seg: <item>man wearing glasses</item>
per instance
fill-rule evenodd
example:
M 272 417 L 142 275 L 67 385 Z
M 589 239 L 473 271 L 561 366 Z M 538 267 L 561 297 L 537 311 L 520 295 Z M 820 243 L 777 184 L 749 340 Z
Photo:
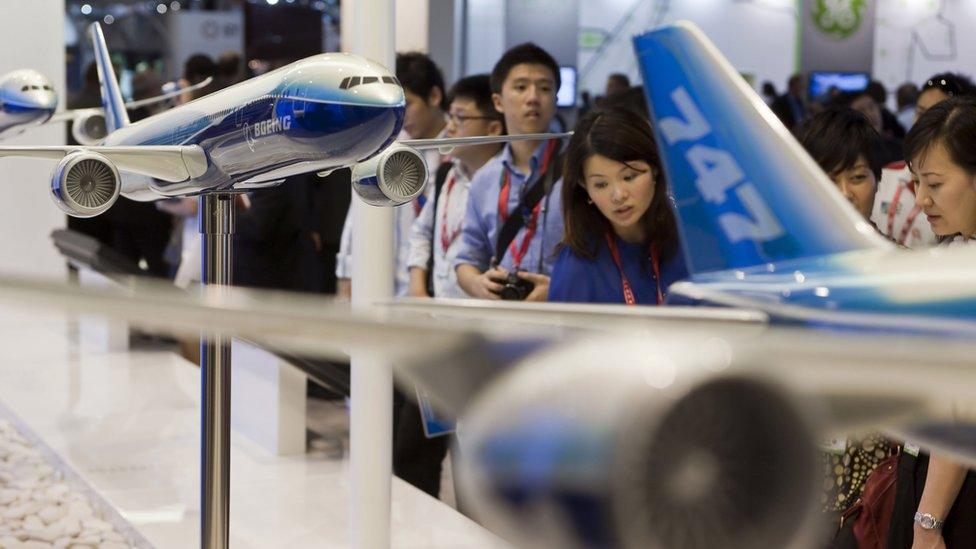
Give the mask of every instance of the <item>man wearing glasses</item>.
M 467 205 L 470 182 L 475 173 L 501 150 L 502 144 L 488 144 L 455 148 L 452 161 L 432 170 L 435 176 L 434 193 L 423 208 L 412 228 L 408 264 L 410 271 L 410 295 L 414 297 L 436 297 L 457 298 L 466 297 L 466 293 L 458 285 L 453 263 L 460 246 L 460 235 Z M 446 133 L 449 138 L 504 135 L 505 131 L 503 116 L 493 108 L 489 75 L 475 75 L 458 80 L 451 89 Z

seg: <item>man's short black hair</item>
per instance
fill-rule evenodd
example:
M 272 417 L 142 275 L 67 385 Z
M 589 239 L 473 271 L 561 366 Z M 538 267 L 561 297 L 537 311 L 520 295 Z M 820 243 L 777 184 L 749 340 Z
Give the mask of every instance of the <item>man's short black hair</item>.
M 866 89 L 867 93 L 874 99 L 876 103 L 883 107 L 887 100 L 888 92 L 885 86 L 879 80 L 871 80 Z
M 627 88 L 631 87 L 630 79 L 626 74 L 622 73 L 613 73 L 608 76 L 608 83 L 612 81 L 618 85 L 623 88 Z
M 210 57 L 204 54 L 197 53 L 188 58 L 184 64 L 184 77 L 192 84 L 198 83 L 209 77 L 215 77 L 217 68 L 216 65 Z
M 414 94 L 426 100 L 428 99 L 433 88 L 437 87 L 441 93 L 441 99 L 440 108 L 445 109 L 447 104 L 444 81 L 442 72 L 429 56 L 418 51 L 396 54 L 396 77 L 404 88 Z
M 492 92 L 490 84 L 490 78 L 488 74 L 478 74 L 463 78 L 454 83 L 448 94 L 448 103 L 452 102 L 456 99 L 460 98 L 473 101 L 482 115 L 501 122 L 504 130 L 504 118 L 501 113 L 495 109 L 492 99 Z
M 835 106 L 826 109 L 806 121 L 799 129 L 798 136 L 801 144 L 826 173 L 830 174 L 853 168 L 859 157 L 863 156 L 878 182 L 881 178 L 883 141 L 868 119 L 861 113 L 848 107 Z
M 915 107 L 919 93 L 919 88 L 913 83 L 909 82 L 903 84 L 897 88 L 896 95 L 896 101 L 898 109 L 900 110 L 907 107 Z
M 545 50 L 534 43 L 528 42 L 513 47 L 504 53 L 492 70 L 490 80 L 492 93 L 501 93 L 502 86 L 512 69 L 519 64 L 534 64 L 543 65 L 553 73 L 556 91 L 560 88 L 561 82 L 559 67 L 554 58 Z

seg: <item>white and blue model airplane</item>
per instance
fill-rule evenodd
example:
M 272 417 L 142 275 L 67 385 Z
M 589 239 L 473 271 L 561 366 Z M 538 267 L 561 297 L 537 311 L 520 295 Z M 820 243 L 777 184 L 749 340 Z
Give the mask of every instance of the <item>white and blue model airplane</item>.
M 819 493 L 817 447 L 820 437 L 859 427 L 877 428 L 976 466 L 976 418 L 948 405 L 976 401 L 976 370 L 973 366 L 976 252 L 965 248 L 907 251 L 890 246 L 860 217 L 760 99 L 700 31 L 685 23 L 638 35 L 634 42 L 692 276 L 669 289 L 674 302 L 721 305 L 719 310 L 702 307 L 633 308 L 597 305 L 414 302 L 389 305 L 401 315 L 362 316 L 303 297 L 220 301 L 170 293 L 125 295 L 10 280 L 0 281 L 0 298 L 104 312 L 146 324 L 178 324 L 191 329 L 209 328 L 305 352 L 336 353 L 336 346 L 359 345 L 390 352 L 404 377 L 426 386 L 445 410 L 464 416 L 459 468 L 466 503 L 484 524 L 517 545 L 528 547 L 754 548 L 818 546 Z M 197 169 L 195 149 L 162 144 L 160 150 L 182 160 L 173 171 Z M 220 181 L 233 167 L 206 163 L 204 182 Z M 228 139 L 229 149 L 248 147 L 249 133 Z M 362 135 L 385 146 L 396 133 Z M 349 78 L 384 77 L 359 68 Z M 310 160 L 316 170 L 329 169 L 326 161 Z
M 857 330 L 878 330 L 951 335 L 976 333 L 976 288 L 971 284 L 976 248 L 958 247 L 905 252 L 886 240 L 846 202 L 833 184 L 707 39 L 691 25 L 678 25 L 635 38 L 634 44 L 645 76 L 645 90 L 675 203 L 683 249 L 692 276 L 670 287 L 669 300 L 677 304 L 702 304 L 755 309 L 768 313 L 774 322 Z
M 57 111 L 59 101 L 58 96 L 49 79 L 39 72 L 29 69 L 19 69 L 0 77 L 0 139 L 8 138 L 22 133 L 29 128 L 49 123 L 72 121 L 72 135 L 79 143 L 91 145 L 96 143 L 105 137 L 104 111 L 99 108 L 91 108 Z M 134 109 L 172 99 L 184 93 L 207 86 L 213 80 L 209 77 L 200 83 L 180 90 L 140 100 L 125 103 L 126 109 Z
M 394 205 L 408 202 L 424 191 L 428 171 L 419 150 L 431 148 L 448 149 L 458 145 L 564 137 L 558 134 L 395 141 L 404 121 L 405 97 L 397 79 L 380 65 L 350 54 L 325 54 L 313 56 L 134 123 L 130 124 L 100 26 L 94 22 L 90 28 L 100 82 L 108 135 L 98 146 L 0 147 L 0 156 L 42 157 L 60 161 L 52 177 L 52 193 L 56 203 L 70 216 L 91 217 L 106 211 L 120 195 L 139 201 L 274 186 L 291 175 L 353 167 L 353 186 L 363 199 L 375 205 Z

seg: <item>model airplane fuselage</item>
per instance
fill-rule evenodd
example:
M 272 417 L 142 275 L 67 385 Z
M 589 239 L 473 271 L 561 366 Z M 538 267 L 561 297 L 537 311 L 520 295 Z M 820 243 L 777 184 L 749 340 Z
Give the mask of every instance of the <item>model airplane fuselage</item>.
M 150 186 L 156 197 L 192 194 L 210 190 L 244 189 L 277 182 L 291 175 L 348 166 L 371 157 L 391 144 L 401 129 L 405 104 L 402 88 L 384 67 L 353 55 L 332 53 L 311 57 L 114 131 L 103 142 L 107 146 L 199 146 L 210 160 L 206 171 L 192 180 L 177 182 L 155 181 Z
M 44 123 L 55 113 L 58 103 L 58 97 L 49 80 L 37 71 L 26 69 L 9 72 L 0 79 L 0 139 L 21 133 L 26 128 Z

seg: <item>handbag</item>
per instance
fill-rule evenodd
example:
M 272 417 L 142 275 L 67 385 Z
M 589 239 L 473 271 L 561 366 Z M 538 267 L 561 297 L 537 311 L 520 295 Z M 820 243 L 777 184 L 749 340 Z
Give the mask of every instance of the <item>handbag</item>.
M 895 452 L 892 456 L 880 464 L 871 472 L 866 480 L 860 497 L 841 515 L 839 528 L 834 542 L 844 539 L 846 533 L 852 534 L 858 549 L 886 549 L 896 492 L 896 477 L 900 452 Z

